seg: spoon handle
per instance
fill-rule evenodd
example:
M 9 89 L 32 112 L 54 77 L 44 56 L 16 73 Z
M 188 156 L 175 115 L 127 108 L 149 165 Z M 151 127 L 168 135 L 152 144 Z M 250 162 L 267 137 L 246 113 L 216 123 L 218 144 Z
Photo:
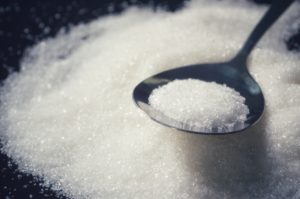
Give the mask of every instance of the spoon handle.
M 272 25 L 281 15 L 292 3 L 295 0 L 273 0 L 273 2 L 268 10 L 263 17 L 256 26 L 250 35 L 237 55 L 232 61 L 236 61 L 245 65 L 248 57 L 252 50 L 256 44 L 264 34 Z

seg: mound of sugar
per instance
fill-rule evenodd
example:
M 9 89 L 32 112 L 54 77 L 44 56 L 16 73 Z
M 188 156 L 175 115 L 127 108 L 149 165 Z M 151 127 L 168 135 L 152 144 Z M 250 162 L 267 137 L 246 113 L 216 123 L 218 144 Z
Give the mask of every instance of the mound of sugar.
M 300 116 L 300 63 L 299 54 L 288 52 L 283 41 L 288 34 L 287 29 L 299 15 L 299 3 L 295 3 L 291 8 L 265 36 L 252 54 L 249 65 L 250 72 L 257 80 L 263 89 L 266 100 L 266 111 L 263 118 L 257 126 L 241 134 L 222 136 L 200 136 L 178 132 L 155 123 L 146 116 L 132 102 L 132 89 L 142 80 L 158 72 L 181 65 L 224 60 L 234 55 L 254 25 L 259 20 L 266 8 L 254 5 L 245 1 L 216 1 L 200 0 L 190 2 L 183 10 L 173 13 L 133 8 L 121 14 L 101 18 L 88 24 L 75 27 L 67 34 L 61 33 L 54 38 L 45 40 L 32 48 L 22 62 L 22 71 L 11 75 L 5 82 L 1 90 L 0 123 L 2 150 L 18 164 L 20 170 L 43 177 L 47 186 L 51 184 L 51 189 L 60 190 L 66 195 L 75 198 L 219 198 L 299 198 L 300 171 L 300 154 L 299 150 L 300 130 L 299 120 Z
M 149 103 L 152 107 L 161 112 L 168 117 L 182 123 L 191 130 L 207 133 L 215 133 L 228 132 L 241 129 L 243 128 L 246 117 L 249 112 L 248 107 L 244 104 L 245 100 L 237 91 L 224 85 L 221 85 L 214 82 L 209 82 L 193 79 L 185 79 L 183 80 L 174 80 L 158 88 L 154 89 L 149 97 Z

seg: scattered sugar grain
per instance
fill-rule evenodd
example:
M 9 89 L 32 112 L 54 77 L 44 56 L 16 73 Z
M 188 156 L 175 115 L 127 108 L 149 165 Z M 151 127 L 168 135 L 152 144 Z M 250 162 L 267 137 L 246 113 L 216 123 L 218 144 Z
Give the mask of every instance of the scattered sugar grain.
M 42 177 L 45 181 L 45 185 L 75 199 L 116 198 L 241 198 L 288 198 L 299 199 L 300 171 L 299 135 L 300 101 L 299 83 L 300 63 L 299 54 L 287 52 L 284 42 L 285 36 L 293 33 L 287 31 L 299 14 L 299 2 L 294 3 L 291 8 L 272 28 L 264 37 L 253 52 L 249 60 L 249 69 L 263 89 L 267 105 L 265 114 L 260 123 L 242 134 L 226 136 L 198 136 L 190 134 L 183 134 L 155 123 L 133 105 L 131 93 L 135 85 L 145 78 L 158 72 L 178 66 L 205 62 L 226 60 L 235 54 L 250 31 L 266 10 L 267 6 L 258 6 L 246 1 L 224 0 L 195 0 L 188 3 L 186 7 L 174 13 L 136 8 L 132 8 L 121 14 L 104 17 L 89 23 L 72 28 L 69 33 L 62 32 L 54 38 L 45 40 L 33 47 L 23 59 L 21 65 L 21 72 L 10 75 L 0 90 L 0 134 L 4 152 L 17 163 L 21 171 Z
M 173 120 L 178 121 L 178 124 L 183 123 L 187 129 L 207 133 L 218 133 L 226 131 L 235 131 L 243 128 L 249 112 L 247 105 L 245 105 L 245 98 L 240 95 L 240 93 L 229 87 L 212 82 L 207 82 L 195 79 L 185 79 L 181 80 L 175 80 L 153 90 L 149 98 L 149 103 L 152 107 Z

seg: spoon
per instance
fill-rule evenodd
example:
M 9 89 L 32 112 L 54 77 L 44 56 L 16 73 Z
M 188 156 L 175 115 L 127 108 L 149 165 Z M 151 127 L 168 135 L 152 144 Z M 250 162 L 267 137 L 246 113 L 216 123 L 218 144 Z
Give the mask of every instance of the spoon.
M 202 134 L 219 135 L 240 132 L 254 125 L 262 116 L 264 109 L 264 97 L 261 89 L 247 69 L 247 58 L 258 41 L 271 26 L 291 4 L 295 0 L 274 0 L 270 7 L 248 38 L 241 49 L 233 59 L 223 63 L 208 63 L 185 66 L 165 71 L 148 78 L 137 85 L 133 92 L 133 96 L 135 103 L 155 121 L 166 126 L 187 132 Z M 237 91 L 245 98 L 245 104 L 249 107 L 249 112 L 244 126 L 231 130 L 222 130 L 222 132 L 200 132 L 193 130 L 189 124 L 180 121 L 176 121 L 150 106 L 148 100 L 149 96 L 153 90 L 176 79 L 187 79 L 189 78 L 197 79 L 209 82 L 215 82 L 221 84 L 225 84 Z

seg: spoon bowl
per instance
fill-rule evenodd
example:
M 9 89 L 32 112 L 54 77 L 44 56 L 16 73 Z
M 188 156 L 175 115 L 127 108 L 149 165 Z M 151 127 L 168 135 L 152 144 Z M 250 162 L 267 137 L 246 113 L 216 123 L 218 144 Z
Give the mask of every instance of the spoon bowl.
M 258 121 L 262 114 L 264 109 L 264 99 L 262 91 L 260 87 L 247 71 L 245 66 L 235 66 L 234 62 L 228 62 L 226 63 L 212 63 L 186 66 L 177 68 L 162 72 L 146 79 L 136 86 L 133 93 L 133 97 L 138 107 L 144 111 L 154 120 L 166 126 L 193 133 L 206 134 L 214 134 L 218 135 L 239 132 L 247 128 L 252 125 L 257 121 Z M 158 110 L 154 109 L 148 102 L 149 97 L 153 90 L 170 82 L 176 79 L 187 79 L 191 78 L 209 82 L 215 82 L 219 84 L 224 84 L 236 90 L 246 99 L 245 103 L 248 107 L 250 112 L 247 116 L 244 126 L 237 129 L 234 129 L 229 132 L 225 131 L 216 133 L 212 132 L 200 132 L 192 129 L 192 127 L 179 121 L 175 121 L 174 119 L 168 117 Z
M 254 125 L 262 116 L 264 109 L 264 97 L 261 88 L 247 70 L 247 59 L 255 45 L 264 34 L 271 26 L 292 3 L 295 0 L 274 0 L 272 4 L 266 13 L 256 26 L 237 55 L 230 61 L 222 63 L 208 63 L 185 66 L 165 71 L 148 78 L 137 85 L 133 92 L 133 97 L 136 104 L 154 120 L 166 126 L 187 132 L 202 134 L 219 135 L 240 132 Z M 181 121 L 177 121 L 167 116 L 162 112 L 151 107 L 148 101 L 148 99 L 153 90 L 176 79 L 188 79 L 190 78 L 210 82 L 214 82 L 225 85 L 232 88 L 245 98 L 245 103 L 248 107 L 249 113 L 243 126 L 240 126 L 229 130 L 223 128 L 221 132 L 214 130 L 211 132 L 199 132 L 199 130 L 195 130 L 187 123 Z

